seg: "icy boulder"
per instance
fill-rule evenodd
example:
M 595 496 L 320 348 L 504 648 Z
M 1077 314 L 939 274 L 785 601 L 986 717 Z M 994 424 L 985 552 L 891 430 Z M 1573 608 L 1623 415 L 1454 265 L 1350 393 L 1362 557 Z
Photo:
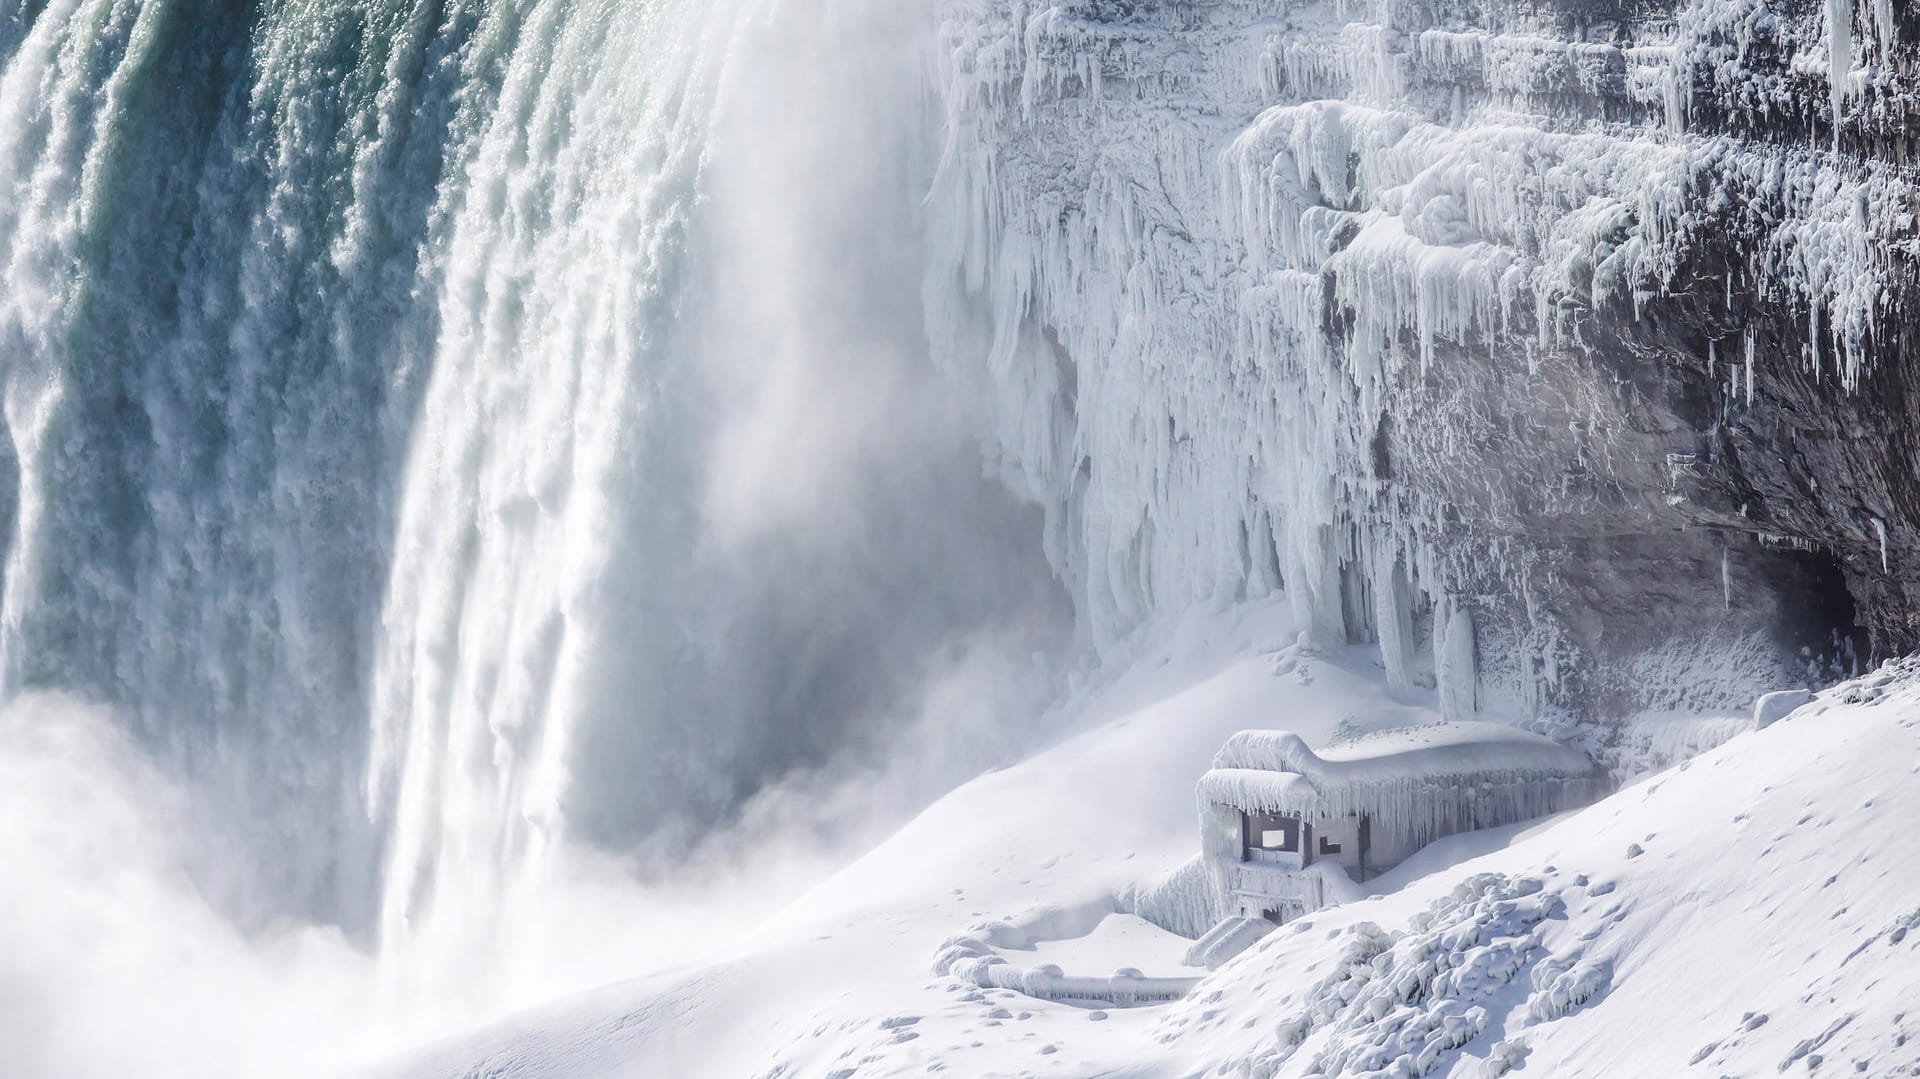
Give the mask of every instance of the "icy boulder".
M 1815 694 L 1805 688 L 1767 693 L 1757 699 L 1753 713 L 1753 729 L 1763 729 L 1787 717 L 1792 713 L 1815 699 Z

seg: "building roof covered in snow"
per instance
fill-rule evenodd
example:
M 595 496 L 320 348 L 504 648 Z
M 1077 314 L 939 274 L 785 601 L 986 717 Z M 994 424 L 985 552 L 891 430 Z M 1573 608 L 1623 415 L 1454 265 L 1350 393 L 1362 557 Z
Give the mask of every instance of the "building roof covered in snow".
M 1586 781 L 1595 777 L 1595 766 L 1584 754 L 1541 736 L 1500 724 L 1481 722 L 1450 722 L 1383 732 L 1315 752 L 1301 737 L 1287 731 L 1251 730 L 1234 735 L 1215 756 L 1214 768 L 1201 779 L 1198 792 L 1203 802 L 1256 812 L 1308 815 L 1337 815 L 1370 811 L 1416 788 L 1491 789 L 1553 781 Z

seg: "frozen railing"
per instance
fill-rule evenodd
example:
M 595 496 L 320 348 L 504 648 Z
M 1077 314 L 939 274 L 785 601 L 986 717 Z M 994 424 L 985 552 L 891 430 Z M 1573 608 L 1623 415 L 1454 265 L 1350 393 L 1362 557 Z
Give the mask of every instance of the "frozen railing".
M 1111 896 L 1081 904 L 1032 910 L 1019 919 L 986 923 L 942 943 L 932 966 L 936 974 L 958 978 L 980 987 L 1010 990 L 1040 999 L 1100 1003 L 1121 1007 L 1169 1002 L 1184 997 L 1200 979 L 1186 976 L 1151 977 L 1132 967 L 1122 967 L 1107 975 L 1070 975 L 1052 963 L 1023 968 L 1009 963 L 995 948 L 1028 948 L 1041 941 L 1084 936 L 1118 908 Z
M 988 955 L 955 963 L 947 972 L 980 987 L 1012 990 L 1038 999 L 1100 1003 L 1123 1007 L 1170 1002 L 1185 997 L 1200 980 L 1198 976 L 1150 977 L 1132 968 L 1123 968 L 1106 977 L 1065 975 L 1058 966 L 1047 964 L 1030 968 L 1015 967 L 998 955 Z

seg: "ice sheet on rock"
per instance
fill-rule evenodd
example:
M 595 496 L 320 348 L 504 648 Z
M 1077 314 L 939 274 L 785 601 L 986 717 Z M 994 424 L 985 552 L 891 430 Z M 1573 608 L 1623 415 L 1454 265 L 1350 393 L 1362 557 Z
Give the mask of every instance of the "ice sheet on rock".
M 1727 276 L 1728 299 L 1800 318 L 1817 344 L 1807 355 L 1755 355 L 1756 367 L 1794 365 L 1856 387 L 1872 362 L 1874 326 L 1884 323 L 1914 182 L 1901 170 L 1752 139 L 1741 117 L 1798 116 L 1802 58 L 1835 84 L 1879 86 L 1854 52 L 1832 61 L 1822 12 L 1777 13 L 1758 0 L 1698 0 L 1638 41 L 1557 40 L 1548 25 L 1425 23 L 1399 5 L 1298 3 L 1278 13 L 1245 1 L 1132 9 L 945 0 L 931 83 L 944 111 L 944 149 L 926 204 L 935 241 L 924 296 L 943 364 L 976 395 L 998 468 L 1048 512 L 1048 552 L 1078 595 L 1091 639 L 1111 643 L 1152 612 L 1271 590 L 1282 579 L 1317 640 L 1364 638 L 1403 621 L 1420 629 L 1388 663 L 1436 643 L 1427 622 L 1465 590 L 1444 507 L 1397 483 L 1374 452 L 1385 430 L 1417 425 L 1440 443 L 1468 438 L 1463 417 L 1407 413 L 1424 373 L 1460 354 L 1492 355 L 1519 380 L 1560 351 L 1581 346 L 1583 312 L 1621 307 L 1631 312 L 1686 287 L 1689 256 L 1722 237 L 1729 207 L 1754 206 L 1752 247 Z M 1525 627 L 1482 626 L 1527 637 L 1540 661 L 1496 687 L 1481 664 L 1454 665 L 1468 689 L 1446 695 L 1455 716 L 1486 708 L 1490 688 L 1534 709 L 1560 691 L 1567 654 L 1534 594 L 1523 595 Z M 1508 581 L 1539 571 L 1523 536 L 1473 551 L 1474 570 Z M 1835 0 L 1872 38 L 1854 44 L 1884 58 L 1897 22 L 1883 0 Z M 1573 124 L 1546 106 L 1580 95 L 1642 107 L 1644 115 Z M 1696 130 L 1695 116 L 1710 106 L 1735 120 Z M 1606 454 L 1609 432 L 1593 430 L 1590 452 Z M 1754 396 L 1733 385 L 1727 407 Z

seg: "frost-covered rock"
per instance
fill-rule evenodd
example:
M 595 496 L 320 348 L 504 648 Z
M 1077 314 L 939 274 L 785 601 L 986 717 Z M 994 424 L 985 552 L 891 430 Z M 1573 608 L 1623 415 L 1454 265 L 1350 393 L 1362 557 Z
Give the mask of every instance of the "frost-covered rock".
M 1875 0 L 1672 0 L 1605 15 L 1577 5 L 1370 2 L 1055 4 L 946 0 L 933 82 L 945 112 L 945 147 L 928 205 L 935 246 L 926 304 L 948 366 L 977 391 L 1002 475 L 1050 510 L 1050 554 L 1074 587 L 1093 638 L 1108 642 L 1154 612 L 1285 583 L 1315 641 L 1378 640 L 1399 692 L 1437 688 L 1448 712 L 1608 715 L 1645 707 L 1744 708 L 1752 684 L 1845 673 L 1857 620 L 1882 650 L 1920 641 L 1920 580 L 1905 569 L 1920 548 L 1902 387 L 1917 246 L 1907 154 L 1920 14 Z M 1742 678 L 1698 676 L 1738 665 Z

